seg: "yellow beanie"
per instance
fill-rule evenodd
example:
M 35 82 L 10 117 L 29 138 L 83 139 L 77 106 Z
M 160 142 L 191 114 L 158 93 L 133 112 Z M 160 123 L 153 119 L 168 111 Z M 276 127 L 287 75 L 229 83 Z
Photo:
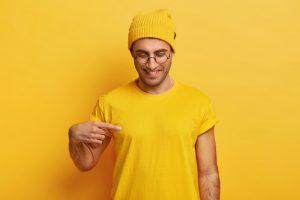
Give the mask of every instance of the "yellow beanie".
M 128 49 L 130 49 L 134 41 L 135 41 L 139 39 L 148 37 L 160 39 L 166 42 L 170 45 L 174 52 L 175 54 L 175 40 L 176 36 L 175 29 L 175 25 L 172 19 L 171 15 L 169 11 L 165 9 L 161 9 L 153 12 L 151 12 L 143 14 L 139 14 L 134 17 L 131 24 L 129 29 L 128 40 Z

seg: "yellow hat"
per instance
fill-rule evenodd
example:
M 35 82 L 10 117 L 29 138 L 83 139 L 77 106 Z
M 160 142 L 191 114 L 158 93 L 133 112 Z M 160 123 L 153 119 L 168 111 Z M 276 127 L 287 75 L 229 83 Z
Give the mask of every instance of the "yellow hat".
M 174 52 L 175 54 L 175 40 L 176 36 L 175 29 L 175 25 L 172 19 L 171 15 L 169 11 L 165 9 L 161 9 L 153 12 L 152 12 L 141 14 L 136 15 L 133 19 L 129 29 L 128 40 L 128 49 L 130 49 L 134 41 L 135 41 L 142 38 L 147 38 L 147 37 L 160 39 L 166 42 L 170 45 Z

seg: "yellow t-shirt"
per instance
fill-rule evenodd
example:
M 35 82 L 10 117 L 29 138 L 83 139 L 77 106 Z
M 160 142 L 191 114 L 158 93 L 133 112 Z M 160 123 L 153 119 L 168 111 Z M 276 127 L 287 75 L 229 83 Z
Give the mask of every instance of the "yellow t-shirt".
M 135 80 L 102 96 L 100 96 L 94 109 L 90 116 L 90 120 L 95 121 L 99 120 L 121 126 L 123 130 L 113 132 L 113 136 L 116 155 L 116 161 L 113 174 L 113 186 L 111 195 L 114 200 L 192 200 L 199 200 L 197 165 L 195 146 L 197 136 L 214 126 L 218 122 L 210 98 L 197 89 L 174 80 L 174 85 L 168 90 L 160 94 L 154 94 L 146 93 L 137 86 Z

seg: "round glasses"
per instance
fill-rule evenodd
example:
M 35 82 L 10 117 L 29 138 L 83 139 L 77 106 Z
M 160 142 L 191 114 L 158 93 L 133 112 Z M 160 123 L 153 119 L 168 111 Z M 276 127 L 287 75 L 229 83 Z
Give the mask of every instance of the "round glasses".
M 150 57 L 148 54 L 144 53 L 138 53 L 133 56 L 137 62 L 142 63 L 140 64 L 145 64 L 149 62 L 150 58 L 154 58 L 155 62 L 159 64 L 164 64 L 169 58 L 170 60 L 170 55 L 168 55 L 164 52 L 160 53 L 159 53 L 154 56 L 155 57 Z

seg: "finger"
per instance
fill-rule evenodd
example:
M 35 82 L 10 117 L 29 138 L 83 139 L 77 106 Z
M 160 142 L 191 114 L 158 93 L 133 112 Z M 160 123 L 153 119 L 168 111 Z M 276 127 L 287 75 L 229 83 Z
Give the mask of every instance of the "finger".
M 112 130 L 118 131 L 122 129 L 121 127 L 113 124 L 103 122 L 97 121 L 98 122 L 94 122 L 94 126 L 95 125 L 100 128 L 104 128 Z
M 91 133 L 89 137 L 89 138 L 96 139 L 101 139 L 101 140 L 105 139 L 106 136 L 103 134 L 97 134 Z
M 104 142 L 102 140 L 94 139 L 92 138 L 88 138 L 90 139 L 86 139 L 85 142 L 90 143 L 94 143 L 101 144 Z
M 113 133 L 108 129 L 104 129 L 104 127 L 102 130 L 102 134 L 109 137 L 113 137 Z
M 93 127 L 91 133 L 92 134 L 105 135 L 109 137 L 113 137 L 113 136 L 112 132 L 108 129 L 105 128 Z

